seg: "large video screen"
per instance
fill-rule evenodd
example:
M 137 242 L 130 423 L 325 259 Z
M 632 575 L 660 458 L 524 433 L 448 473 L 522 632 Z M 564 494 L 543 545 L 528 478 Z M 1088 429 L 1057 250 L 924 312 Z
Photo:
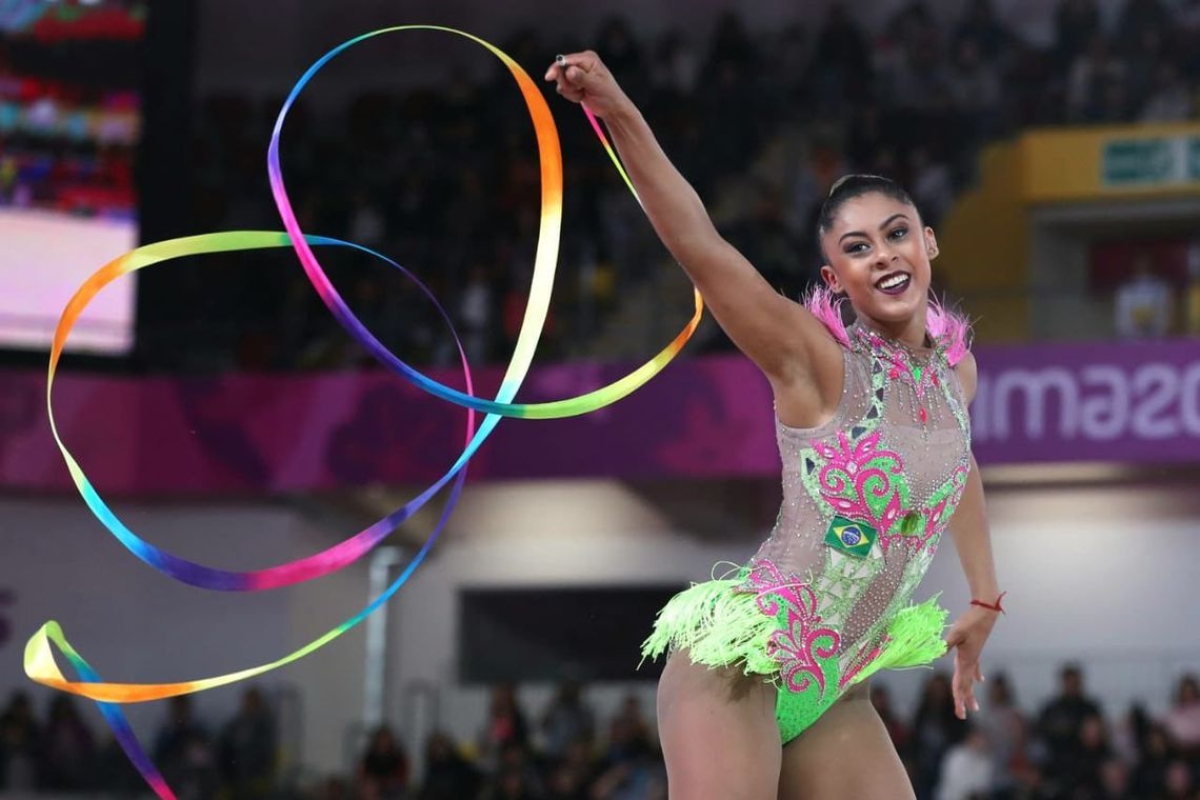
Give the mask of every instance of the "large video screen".
M 96 268 L 136 246 L 138 238 L 137 201 L 134 178 L 136 153 L 141 131 L 142 44 L 146 28 L 147 0 L 0 0 L 0 349 L 42 349 L 49 346 L 57 320 L 72 293 Z M 135 284 L 131 276 L 110 286 L 88 307 L 66 347 L 70 351 L 118 355 L 131 349 L 134 334 Z

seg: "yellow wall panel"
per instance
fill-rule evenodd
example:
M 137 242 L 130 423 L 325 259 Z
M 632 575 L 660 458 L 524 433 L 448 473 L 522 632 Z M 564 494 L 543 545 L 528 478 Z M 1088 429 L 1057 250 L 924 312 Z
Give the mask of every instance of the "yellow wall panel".
M 1048 129 L 1029 131 L 1020 138 L 1022 198 L 1028 204 L 1088 201 L 1137 197 L 1160 197 L 1200 193 L 1200 123 Z

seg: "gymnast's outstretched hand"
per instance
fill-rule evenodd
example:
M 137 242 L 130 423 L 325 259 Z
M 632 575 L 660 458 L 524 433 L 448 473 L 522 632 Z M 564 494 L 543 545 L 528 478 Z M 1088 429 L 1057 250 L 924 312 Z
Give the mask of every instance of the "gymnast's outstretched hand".
M 952 686 L 956 717 L 964 720 L 968 711 L 979 711 L 979 706 L 974 694 L 974 683 L 984 681 L 980 663 L 982 649 L 996 622 L 997 612 L 973 606 L 956 620 L 948 633 L 946 641 L 948 647 L 954 649 L 954 671 Z
M 545 74 L 545 81 L 555 82 L 557 93 L 574 102 L 585 104 L 588 109 L 599 118 L 605 119 L 623 110 L 633 109 L 633 104 L 596 53 L 591 50 L 566 55 L 551 65 Z

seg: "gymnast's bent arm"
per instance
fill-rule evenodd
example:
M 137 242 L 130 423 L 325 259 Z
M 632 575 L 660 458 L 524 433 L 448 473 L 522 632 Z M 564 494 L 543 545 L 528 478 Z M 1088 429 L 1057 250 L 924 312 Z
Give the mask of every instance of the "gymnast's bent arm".
M 986 603 L 999 605 L 1000 592 L 995 569 L 982 482 L 976 460 L 972 454 L 969 474 L 963 495 L 950 523 L 953 541 L 973 599 Z M 973 687 L 974 682 L 983 680 L 980 658 L 984 644 L 989 637 L 998 615 L 996 610 L 973 605 L 954 622 L 947 636 L 947 645 L 955 650 L 955 669 L 952 683 L 956 715 L 964 719 L 968 710 L 978 710 Z M 973 355 L 968 353 L 956 368 L 967 402 L 973 398 L 977 379 L 977 368 Z

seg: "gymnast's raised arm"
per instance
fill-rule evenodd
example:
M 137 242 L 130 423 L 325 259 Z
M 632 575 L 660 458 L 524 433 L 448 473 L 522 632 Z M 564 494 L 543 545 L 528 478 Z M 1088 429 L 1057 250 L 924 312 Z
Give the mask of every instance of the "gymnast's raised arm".
M 583 103 L 606 124 L 657 235 L 690 278 L 718 322 L 736 346 L 760 368 L 776 389 L 801 390 L 819 388 L 816 375 L 827 372 L 820 365 L 842 361 L 836 344 L 821 322 L 799 303 L 785 297 L 773 289 L 751 263 L 719 234 L 697 193 L 665 155 L 645 119 L 595 53 L 589 51 L 564 56 L 547 70 L 546 80 L 556 82 L 558 93 L 574 102 Z

